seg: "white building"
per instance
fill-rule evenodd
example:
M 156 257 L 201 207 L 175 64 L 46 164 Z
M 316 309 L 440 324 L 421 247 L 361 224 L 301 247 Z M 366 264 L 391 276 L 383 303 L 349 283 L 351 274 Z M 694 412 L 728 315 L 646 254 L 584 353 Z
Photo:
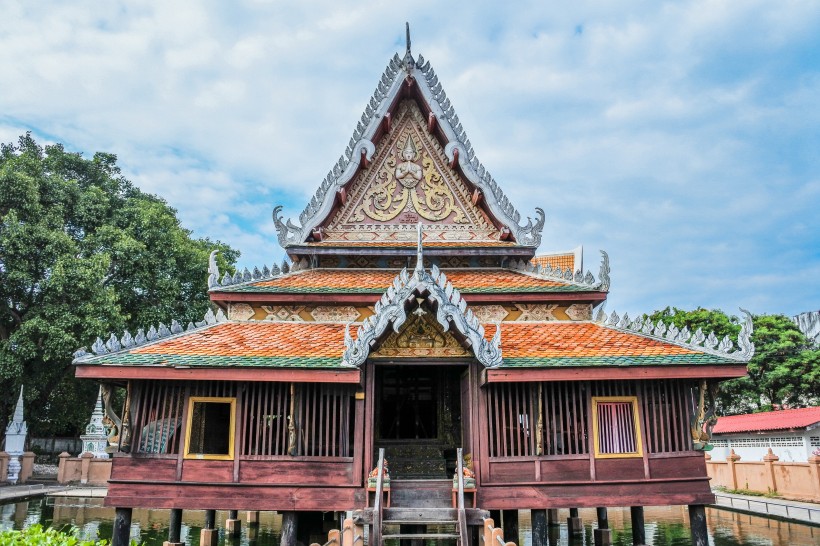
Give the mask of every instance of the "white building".
M 753 461 L 762 460 L 770 447 L 782 462 L 805 462 L 815 449 L 820 451 L 820 407 L 791 409 L 733 416 L 721 417 L 714 428 L 711 443 L 714 447 L 710 454 L 713 460 L 724 460 L 732 448 L 744 461 Z

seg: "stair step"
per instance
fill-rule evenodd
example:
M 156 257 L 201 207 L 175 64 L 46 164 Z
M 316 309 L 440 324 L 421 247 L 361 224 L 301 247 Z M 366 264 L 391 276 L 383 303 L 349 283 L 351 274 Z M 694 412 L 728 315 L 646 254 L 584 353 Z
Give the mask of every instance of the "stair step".
M 424 540 L 429 539 L 456 539 L 460 538 L 460 534 L 432 533 L 401 533 L 399 534 L 388 534 L 382 535 L 382 539 L 420 539 Z
M 458 519 L 383 519 L 383 525 L 453 525 L 457 524 Z

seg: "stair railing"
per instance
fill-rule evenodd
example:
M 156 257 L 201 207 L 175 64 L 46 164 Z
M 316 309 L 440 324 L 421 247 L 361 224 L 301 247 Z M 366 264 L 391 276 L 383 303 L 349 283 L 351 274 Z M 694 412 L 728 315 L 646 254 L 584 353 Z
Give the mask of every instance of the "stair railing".
M 516 546 L 515 542 L 505 542 L 503 536 L 503 530 L 500 528 L 495 528 L 493 519 L 489 518 L 485 518 L 483 521 L 483 531 L 482 536 L 483 546 Z
M 457 448 L 457 502 L 458 524 L 458 528 L 460 539 L 460 546 L 468 546 L 467 531 L 467 526 L 466 513 L 464 503 L 464 477 L 463 470 L 464 466 L 462 452 L 462 448 Z
M 382 498 L 384 487 L 383 480 L 384 448 L 379 448 L 378 466 L 375 497 L 373 509 L 373 531 L 371 536 L 372 540 L 372 546 L 382 546 Z

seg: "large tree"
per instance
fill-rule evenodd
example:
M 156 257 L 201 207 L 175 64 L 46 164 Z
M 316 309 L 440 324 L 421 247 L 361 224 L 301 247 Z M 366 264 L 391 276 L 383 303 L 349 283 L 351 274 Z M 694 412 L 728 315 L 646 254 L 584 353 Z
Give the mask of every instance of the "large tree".
M 753 317 L 753 331 L 751 339 L 755 346 L 755 353 L 748 366 L 748 376 L 722 383 L 718 402 L 721 412 L 725 415 L 770 410 L 773 406 L 798 407 L 820 403 L 820 352 L 789 318 L 783 315 L 760 315 Z M 673 308 L 667 308 L 649 315 L 654 323 L 660 320 L 667 324 L 674 324 L 679 328 L 686 326 L 693 332 L 700 327 L 705 334 L 713 330 L 719 339 L 726 335 L 736 342 L 740 327 L 738 317 L 728 315 L 719 310 L 708 310 L 701 308 L 690 311 Z
M 25 407 L 31 435 L 76 433 L 88 418 L 96 391 L 93 383 L 74 381 L 71 367 L 72 353 L 81 346 L 88 346 L 96 337 L 161 322 L 200 320 L 209 305 L 206 287 L 208 257 L 211 250 L 219 250 L 220 266 L 231 268 L 239 253 L 220 242 L 192 238 L 191 232 L 181 227 L 174 210 L 159 198 L 142 192 L 122 176 L 113 154 L 97 153 L 89 160 L 58 145 L 40 147 L 28 133 L 13 144 L 0 145 L 0 425 L 3 432 L 21 384 L 25 386 Z

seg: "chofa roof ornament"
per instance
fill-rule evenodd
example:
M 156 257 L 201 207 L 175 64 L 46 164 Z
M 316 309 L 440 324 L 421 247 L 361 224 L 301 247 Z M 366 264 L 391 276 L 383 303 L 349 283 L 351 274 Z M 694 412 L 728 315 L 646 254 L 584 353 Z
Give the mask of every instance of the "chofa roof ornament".
M 405 267 L 395 278 L 392 284 L 375 305 L 375 314 L 367 318 L 358 329 L 355 341 L 350 332 L 350 324 L 347 325 L 345 333 L 345 349 L 343 355 L 343 365 L 361 366 L 367 358 L 372 347 L 391 324 L 394 332 L 399 332 L 407 317 L 406 306 L 416 301 L 416 297 L 420 296 L 435 304 L 437 320 L 444 330 L 448 331 L 451 325 L 465 338 L 480 363 L 487 367 L 496 367 L 502 363 L 500 322 L 496 324 L 495 334 L 489 342 L 486 338 L 484 329 L 459 292 L 439 269 L 434 264 L 429 273 L 423 268 L 422 231 L 419 223 L 418 234 L 417 263 L 411 276 Z
M 667 325 L 660 320 L 656 323 L 642 317 L 631 320 L 627 314 L 620 318 L 616 312 L 607 316 L 602 307 L 594 321 L 607 327 L 621 331 L 639 334 L 690 349 L 732 359 L 741 362 L 748 362 L 754 354 L 755 348 L 751 340 L 753 326 L 751 314 L 747 311 L 741 308 L 741 312 L 745 315 L 738 336 L 738 350 L 735 347 L 727 335 L 720 341 L 712 331 L 707 335 L 699 328 L 693 333 L 686 327 L 680 329 L 673 324 Z
M 522 217 L 490 174 L 478 159 L 453 107 L 432 67 L 420 54 L 417 60 L 412 57 L 408 23 L 406 27 L 407 37 L 406 52 L 402 59 L 396 53 L 388 64 L 353 133 L 345 152 L 331 169 L 299 217 L 300 226 L 281 216 L 282 206 L 277 206 L 273 212 L 273 219 L 282 248 L 304 243 L 314 228 L 323 222 L 332 210 L 336 192 L 352 180 L 363 157 L 368 161 L 375 155 L 374 137 L 388 110 L 401 90 L 405 78 L 397 76 L 403 74 L 415 81 L 447 141 L 444 151 L 450 161 L 458 164 L 467 179 L 482 192 L 487 205 L 498 220 L 505 224 L 520 245 L 537 247 L 540 243 L 545 219 L 544 210 L 535 208 L 535 219 L 528 217 L 525 225 L 518 225 Z

